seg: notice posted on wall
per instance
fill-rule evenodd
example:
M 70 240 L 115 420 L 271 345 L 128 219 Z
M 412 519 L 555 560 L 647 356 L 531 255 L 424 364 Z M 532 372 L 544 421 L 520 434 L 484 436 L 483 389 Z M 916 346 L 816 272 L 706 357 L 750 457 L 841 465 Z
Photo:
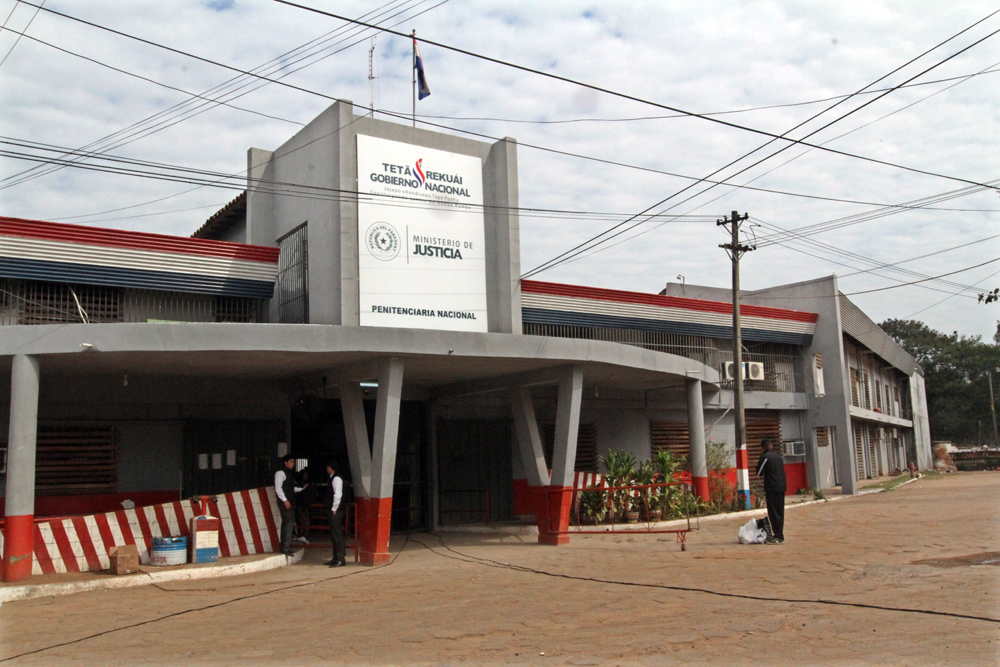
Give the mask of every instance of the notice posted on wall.
M 484 332 L 488 330 L 487 314 L 482 172 L 481 159 L 362 135 L 358 135 L 359 253 L 360 325 Z

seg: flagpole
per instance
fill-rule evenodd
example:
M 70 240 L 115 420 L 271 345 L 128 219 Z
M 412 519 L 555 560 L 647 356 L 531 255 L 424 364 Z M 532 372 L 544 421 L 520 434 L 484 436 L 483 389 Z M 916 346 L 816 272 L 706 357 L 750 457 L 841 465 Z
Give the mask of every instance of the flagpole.
M 412 66 L 411 68 L 412 72 L 412 125 L 415 129 L 415 122 L 416 100 L 417 96 L 416 87 L 416 83 L 417 79 L 416 74 L 416 38 L 415 36 L 416 32 L 414 28 L 412 32 L 413 47 Z

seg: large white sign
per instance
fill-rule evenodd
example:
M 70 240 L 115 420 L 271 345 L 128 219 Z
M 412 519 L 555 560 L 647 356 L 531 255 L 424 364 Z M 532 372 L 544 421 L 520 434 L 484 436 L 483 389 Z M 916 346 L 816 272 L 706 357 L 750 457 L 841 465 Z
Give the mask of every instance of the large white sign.
M 357 135 L 359 210 L 358 214 L 360 325 L 487 332 L 487 315 L 482 178 L 482 165 L 477 158 L 361 135 Z

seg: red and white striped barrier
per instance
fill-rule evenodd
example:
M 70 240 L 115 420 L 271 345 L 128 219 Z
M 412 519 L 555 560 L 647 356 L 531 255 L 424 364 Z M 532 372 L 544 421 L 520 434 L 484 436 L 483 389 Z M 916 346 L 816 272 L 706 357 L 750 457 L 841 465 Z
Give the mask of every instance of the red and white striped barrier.
M 597 473 L 576 471 L 574 474 L 574 490 L 583 490 L 596 487 L 607 487 L 604 475 Z
M 186 500 L 95 515 L 38 521 L 34 526 L 32 575 L 101 570 L 110 568 L 108 552 L 113 546 L 136 544 L 141 563 L 150 563 L 149 551 L 154 537 L 177 537 L 190 535 L 190 519 L 199 513 L 197 502 Z M 209 513 L 220 519 L 219 554 L 223 557 L 273 552 L 279 544 L 278 528 L 280 517 L 273 488 L 266 487 L 219 495 L 217 503 L 209 503 Z M 0 552 L 3 547 L 3 535 L 0 533 Z

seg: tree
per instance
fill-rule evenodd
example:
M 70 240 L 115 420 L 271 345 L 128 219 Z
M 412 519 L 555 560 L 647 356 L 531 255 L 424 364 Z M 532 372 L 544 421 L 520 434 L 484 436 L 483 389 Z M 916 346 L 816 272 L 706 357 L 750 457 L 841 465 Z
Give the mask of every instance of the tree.
M 992 442 L 992 418 L 990 410 L 988 371 L 1000 369 L 1000 323 L 993 343 L 983 342 L 980 336 L 965 336 L 957 333 L 945 334 L 929 328 L 920 321 L 890 319 L 879 325 L 916 359 L 924 374 L 931 433 L 934 440 L 950 440 L 957 443 Z

